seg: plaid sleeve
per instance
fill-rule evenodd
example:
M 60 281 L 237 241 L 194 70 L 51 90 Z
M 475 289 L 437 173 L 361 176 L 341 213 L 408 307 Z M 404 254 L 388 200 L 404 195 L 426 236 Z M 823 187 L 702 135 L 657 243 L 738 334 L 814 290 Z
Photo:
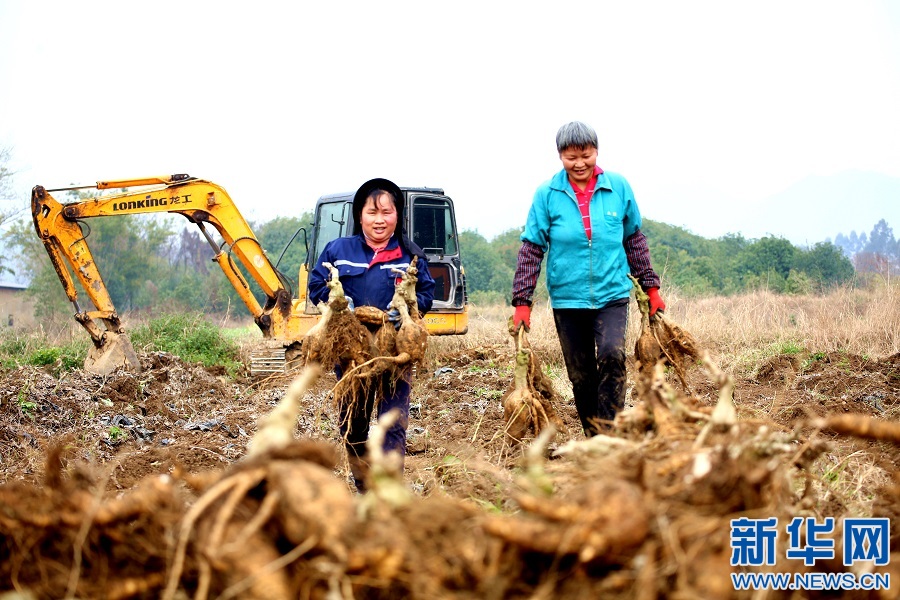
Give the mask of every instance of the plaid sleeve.
M 516 270 L 513 281 L 511 305 L 515 306 L 522 305 L 531 305 L 533 296 L 539 276 L 544 253 L 541 247 L 528 241 L 523 241 L 518 254 Z
M 636 232 L 624 240 L 624 246 L 631 273 L 645 290 L 653 287 L 660 288 L 660 278 L 654 271 L 651 264 L 649 248 L 646 237 L 639 229 Z

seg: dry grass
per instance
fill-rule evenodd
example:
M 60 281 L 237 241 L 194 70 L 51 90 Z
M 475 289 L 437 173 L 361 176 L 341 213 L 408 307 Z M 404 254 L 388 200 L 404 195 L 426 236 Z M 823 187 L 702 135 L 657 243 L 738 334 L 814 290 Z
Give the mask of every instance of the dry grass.
M 672 287 L 664 290 L 668 316 L 687 330 L 713 355 L 714 359 L 725 371 L 734 376 L 751 376 L 766 358 L 778 355 L 810 356 L 816 353 L 838 351 L 873 359 L 884 358 L 900 352 L 900 282 L 882 283 L 866 289 L 842 288 L 825 295 L 785 296 L 762 291 L 727 297 L 688 298 Z M 427 357 L 429 364 L 437 364 L 440 356 L 485 347 L 515 348 L 506 323 L 513 312 L 511 307 L 499 305 L 470 305 L 469 332 L 464 336 L 434 337 L 430 339 Z M 559 395 L 566 400 L 573 398 L 553 320 L 552 310 L 546 303 L 534 306 L 529 341 L 539 356 Z M 641 315 L 633 302 L 626 341 L 627 352 L 632 352 L 639 333 Z
M 666 296 L 670 316 L 690 331 L 717 354 L 723 364 L 731 368 L 752 368 L 752 364 L 768 355 L 840 351 L 875 359 L 889 356 L 900 352 L 900 284 L 885 284 L 868 289 L 843 288 L 824 295 L 785 296 L 763 291 L 736 296 L 695 299 L 681 298 L 676 289 Z
M 874 358 L 890 356 L 900 352 L 900 283 L 880 281 L 866 289 L 842 288 L 825 295 L 786 296 L 762 291 L 727 297 L 685 298 L 677 288 L 668 287 L 663 290 L 668 316 L 684 327 L 720 357 L 723 364 L 734 365 L 752 357 L 759 358 L 786 350 L 790 353 L 799 351 L 818 352 L 841 351 Z M 511 306 L 497 305 L 470 305 L 468 333 L 464 336 L 435 337 L 430 339 L 430 355 L 498 345 L 514 347 L 507 329 L 507 320 L 513 313 Z M 533 311 L 529 341 L 551 369 L 563 369 L 563 359 L 553 321 L 552 311 L 547 304 L 537 304 Z M 262 338 L 248 318 L 219 321 L 229 337 L 241 345 L 244 354 Z M 86 338 L 82 328 L 67 320 L 60 325 L 41 329 L 36 336 L 45 344 L 62 345 Z M 640 317 L 633 302 L 626 344 L 632 350 L 639 331 Z M 140 315 L 129 313 L 127 317 L 131 331 L 141 322 Z
M 715 353 L 725 366 L 745 365 L 748 359 L 756 359 L 778 353 L 820 352 L 839 351 L 874 358 L 886 357 L 900 352 L 900 283 L 891 282 L 865 289 L 843 288 L 824 295 L 786 296 L 762 291 L 727 297 L 688 298 L 672 287 L 664 290 L 668 316 L 681 325 Z M 433 352 L 453 352 L 481 346 L 514 345 L 507 331 L 507 320 L 512 314 L 511 306 L 470 306 L 469 333 L 465 336 L 432 339 Z M 555 369 L 565 368 L 549 305 L 539 304 L 533 309 L 530 341 L 545 363 Z M 626 343 L 627 349 L 632 350 L 639 331 L 640 319 L 636 307 L 633 303 Z

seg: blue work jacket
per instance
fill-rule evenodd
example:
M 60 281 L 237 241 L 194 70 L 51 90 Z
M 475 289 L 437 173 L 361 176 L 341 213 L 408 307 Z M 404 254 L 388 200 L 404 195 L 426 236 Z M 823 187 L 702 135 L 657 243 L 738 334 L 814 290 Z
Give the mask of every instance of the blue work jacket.
M 605 172 L 598 174 L 595 190 L 589 205 L 592 239 L 588 240 L 575 194 L 571 187 L 566 171 L 562 171 L 537 188 L 521 240 L 530 242 L 542 248 L 547 259 L 547 283 L 551 304 L 555 308 L 601 308 L 613 301 L 628 297 L 633 283 L 626 276 L 630 272 L 623 243 L 625 239 L 637 231 L 641 225 L 641 217 L 630 186 L 625 178 L 615 173 Z
M 399 275 L 390 269 L 395 268 L 404 270 L 408 268 L 412 255 L 409 250 L 400 245 L 396 235 L 392 237 L 388 245 L 373 264 L 375 253 L 366 243 L 362 234 L 334 239 L 326 245 L 309 277 L 309 297 L 314 304 L 327 300 L 329 292 L 326 281 L 331 274 L 322 264 L 329 261 L 339 272 L 339 277 L 345 294 L 352 299 L 355 306 L 371 306 L 385 310 L 392 299 Z M 435 284 L 424 257 L 417 261 L 418 277 L 416 292 L 419 311 L 423 316 L 432 306 Z

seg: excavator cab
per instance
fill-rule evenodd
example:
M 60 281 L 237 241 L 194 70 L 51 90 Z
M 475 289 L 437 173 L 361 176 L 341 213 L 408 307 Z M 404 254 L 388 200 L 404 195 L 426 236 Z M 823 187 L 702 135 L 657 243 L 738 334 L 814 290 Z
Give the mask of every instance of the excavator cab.
M 430 272 L 436 283 L 434 300 L 432 310 L 424 316 L 429 333 L 433 335 L 451 335 L 467 333 L 467 301 L 464 272 L 461 264 L 459 244 L 453 201 L 439 188 L 401 187 L 408 208 L 405 212 L 406 229 L 412 240 L 426 252 Z M 300 288 L 306 296 L 308 285 L 307 277 L 327 243 L 339 237 L 352 235 L 354 226 L 352 210 L 353 193 L 323 195 L 316 203 L 314 225 L 308 257 L 301 276 Z M 317 309 L 307 300 L 306 313 L 317 314 Z

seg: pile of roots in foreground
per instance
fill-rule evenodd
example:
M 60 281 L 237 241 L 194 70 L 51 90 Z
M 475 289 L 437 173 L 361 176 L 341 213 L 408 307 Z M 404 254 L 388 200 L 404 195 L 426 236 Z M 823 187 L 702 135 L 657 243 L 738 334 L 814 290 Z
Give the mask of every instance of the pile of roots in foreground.
M 635 406 L 619 415 L 611 434 L 570 442 L 557 449 L 555 461 L 544 458 L 550 428 L 537 438 L 527 453 L 514 499 L 519 511 L 503 514 L 448 496 L 417 497 L 404 485 L 389 459 L 379 454 L 381 427 L 374 425 L 371 440 L 372 478 L 366 495 L 354 495 L 333 473 L 336 456 L 331 445 L 293 438 L 296 411 L 317 371 L 309 366 L 271 413 L 262 419 L 247 458 L 225 470 L 157 475 L 118 497 L 108 494 L 103 475 L 54 451 L 48 455 L 47 478 L 43 486 L 12 484 L 0 487 L 0 588 L 16 589 L 41 598 L 536 598 L 726 598 L 735 596 L 729 573 L 740 569 L 780 572 L 843 571 L 841 535 L 835 530 L 835 560 L 820 560 L 811 568 L 778 552 L 775 565 L 751 569 L 730 566 L 730 520 L 777 517 L 785 525 L 795 516 L 842 516 L 817 513 L 816 485 L 809 465 L 829 446 L 820 431 L 900 442 L 896 424 L 843 416 L 807 423 L 803 430 L 788 431 L 769 422 L 736 420 L 730 380 L 709 361 L 706 366 L 721 388 L 717 407 L 706 407 L 667 382 L 660 366 L 638 377 Z M 897 485 L 877 491 L 875 517 L 900 514 L 900 478 Z M 890 565 L 896 582 L 900 560 L 895 518 Z

